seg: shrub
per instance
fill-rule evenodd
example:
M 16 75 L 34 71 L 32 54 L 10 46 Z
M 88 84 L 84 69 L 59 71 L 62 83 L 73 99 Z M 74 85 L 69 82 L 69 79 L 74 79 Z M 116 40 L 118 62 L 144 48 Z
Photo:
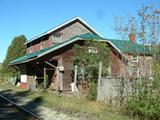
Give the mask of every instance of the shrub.
M 148 87 L 148 82 L 147 83 L 143 82 L 139 83 L 135 86 L 139 86 L 135 89 L 137 90 L 132 90 L 132 92 L 128 97 L 125 103 L 125 105 L 126 113 L 134 117 L 138 117 L 139 119 L 146 120 L 160 120 L 160 92 L 156 87 L 155 89 L 152 83 L 152 85 Z M 146 80 L 147 82 L 148 81 L 150 80 Z M 141 80 L 144 81 L 145 81 L 145 80 Z
M 87 98 L 90 100 L 96 100 L 97 96 L 97 83 L 95 83 L 95 82 L 91 80 L 92 81 L 88 82 L 87 93 Z

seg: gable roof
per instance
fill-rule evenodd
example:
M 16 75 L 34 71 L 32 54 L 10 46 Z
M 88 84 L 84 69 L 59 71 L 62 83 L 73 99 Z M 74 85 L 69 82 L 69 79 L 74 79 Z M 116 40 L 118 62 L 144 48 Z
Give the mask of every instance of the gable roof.
M 82 24 L 88 29 L 93 32 L 93 33 L 100 36 L 103 36 L 99 33 L 92 27 L 88 24 L 82 19 L 80 17 L 76 17 L 72 19 L 68 21 L 67 21 L 64 23 L 60 25 L 45 32 L 33 38 L 25 43 L 26 44 L 27 44 L 43 36 L 51 33 L 69 24 L 75 21 L 78 21 Z
M 49 53 L 65 46 L 79 40 L 89 40 L 97 38 L 95 39 L 99 40 L 103 40 L 105 38 L 100 37 L 100 36 L 89 33 L 85 33 L 87 34 L 79 35 L 74 36 L 67 40 L 62 42 L 63 43 L 58 43 L 54 44 L 51 46 L 42 50 L 32 53 L 28 54 L 25 55 L 10 62 L 10 65 L 13 65 L 25 63 L 35 59 L 43 56 Z
M 41 57 L 49 53 L 59 49 L 76 41 L 81 40 L 90 40 L 94 39 L 95 40 L 104 41 L 109 43 L 114 48 L 123 55 L 123 53 L 130 53 L 134 54 L 133 53 L 144 54 L 151 55 L 152 54 L 150 49 L 148 48 L 150 47 L 146 47 L 142 45 L 140 45 L 136 43 L 134 43 L 130 41 L 123 40 L 119 40 L 107 39 L 97 35 L 89 33 L 88 33 L 81 35 L 77 35 L 61 43 L 54 44 L 51 46 L 42 50 L 38 51 L 33 53 L 27 54 L 24 56 L 14 60 L 10 62 L 10 65 L 13 65 L 25 63 L 30 61 Z

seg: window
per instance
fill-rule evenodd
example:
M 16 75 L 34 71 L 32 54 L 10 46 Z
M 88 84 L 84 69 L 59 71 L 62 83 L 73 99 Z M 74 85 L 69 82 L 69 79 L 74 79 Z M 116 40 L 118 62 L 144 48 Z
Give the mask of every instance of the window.
M 132 58 L 132 62 L 138 62 L 138 56 L 137 55 L 133 55 Z
M 32 46 L 30 46 L 29 49 L 29 53 L 32 53 Z
M 40 50 L 44 49 L 45 47 L 45 42 L 44 41 L 40 43 Z
M 58 33 L 51 35 L 50 38 L 51 39 L 53 43 L 58 43 L 62 42 L 62 33 Z
M 139 70 L 138 66 L 132 66 L 131 69 L 131 76 L 135 77 L 139 77 Z
M 91 53 L 97 53 L 98 51 L 96 47 L 88 47 L 88 52 Z

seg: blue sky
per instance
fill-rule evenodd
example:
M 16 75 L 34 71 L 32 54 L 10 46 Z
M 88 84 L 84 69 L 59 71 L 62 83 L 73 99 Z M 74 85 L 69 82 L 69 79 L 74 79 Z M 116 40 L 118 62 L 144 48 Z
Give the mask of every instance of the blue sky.
M 160 1 L 158 0 L 0 0 L 0 61 L 1 63 L 4 59 L 7 51 L 7 49 L 11 42 L 14 37 L 23 34 L 26 36 L 28 40 L 47 30 L 56 26 L 76 16 L 78 16 L 82 18 L 83 19 L 100 33 L 107 38 L 117 38 L 117 37 L 113 29 L 114 23 L 114 17 L 117 16 L 124 16 L 125 12 L 130 14 L 131 15 L 136 15 L 137 10 L 143 5 L 147 5 L 153 2 L 160 8 Z

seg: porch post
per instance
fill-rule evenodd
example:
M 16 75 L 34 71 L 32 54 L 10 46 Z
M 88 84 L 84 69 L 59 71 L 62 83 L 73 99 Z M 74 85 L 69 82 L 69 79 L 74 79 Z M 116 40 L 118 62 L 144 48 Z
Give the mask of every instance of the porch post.
M 58 69 L 59 73 L 60 83 L 60 90 L 63 90 L 63 71 L 60 71 L 60 69 Z M 59 58 L 58 62 L 58 66 L 59 68 L 63 66 L 62 59 L 63 58 Z
M 102 62 L 99 62 L 99 69 L 98 78 L 97 91 L 97 101 L 101 100 L 100 99 L 101 93 L 100 95 L 101 85 L 101 79 L 102 75 L 101 77 L 102 73 Z
M 21 88 L 28 89 L 27 81 L 28 83 L 27 78 L 27 70 L 26 65 L 21 65 L 20 70 L 21 68 L 21 72 L 20 81 L 21 82 L 20 85 Z
M 44 68 L 44 76 L 43 77 L 44 79 L 43 84 L 45 90 L 46 88 L 46 68 Z
M 77 93 L 78 93 L 77 84 L 77 68 L 78 68 L 76 64 L 75 68 L 74 79 L 74 92 Z

